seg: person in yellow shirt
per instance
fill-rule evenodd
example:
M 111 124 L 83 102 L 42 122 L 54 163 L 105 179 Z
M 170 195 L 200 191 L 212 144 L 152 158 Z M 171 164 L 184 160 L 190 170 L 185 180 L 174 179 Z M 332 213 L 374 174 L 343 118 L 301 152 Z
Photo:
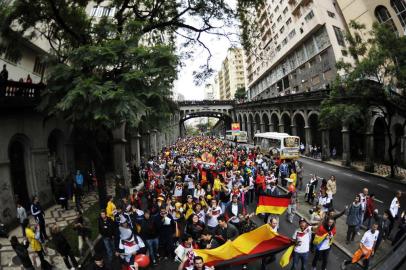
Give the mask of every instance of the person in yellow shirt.
M 31 248 L 37 254 L 40 259 L 41 263 L 41 268 L 44 269 L 52 269 L 52 267 L 49 262 L 45 260 L 43 248 L 41 242 L 38 240 L 40 239 L 39 226 L 40 225 L 36 224 L 36 229 L 34 226 L 34 229 L 30 226 L 28 218 L 23 221 L 23 225 L 25 226 L 25 232 L 27 240 L 28 241 Z M 35 258 L 34 260 L 34 265 L 35 263 Z
M 107 217 L 112 218 L 110 219 L 114 220 L 114 213 L 116 209 L 116 207 L 114 203 L 113 204 L 113 199 L 111 195 L 108 196 L 108 201 L 106 209 L 106 213 Z
M 292 180 L 294 186 L 296 187 L 297 177 L 297 176 L 296 172 L 293 168 L 289 178 Z

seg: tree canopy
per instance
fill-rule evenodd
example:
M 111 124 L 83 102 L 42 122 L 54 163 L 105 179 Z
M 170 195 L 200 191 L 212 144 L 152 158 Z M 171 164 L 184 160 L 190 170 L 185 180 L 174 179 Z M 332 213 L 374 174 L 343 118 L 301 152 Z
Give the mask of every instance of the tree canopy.
M 246 97 L 246 91 L 245 87 L 241 87 L 237 89 L 235 93 L 234 98 L 238 100 L 244 100 Z
M 392 166 L 394 161 L 391 151 L 397 146 L 395 141 L 392 141 L 391 130 L 392 121 L 395 114 L 406 117 L 406 101 L 405 97 L 406 71 L 406 40 L 405 36 L 399 37 L 397 33 L 385 25 L 374 23 L 372 32 L 366 33 L 364 26 L 352 21 L 350 25 L 352 31 L 346 35 L 348 47 L 347 51 L 353 61 L 349 62 L 341 61 L 337 63 L 339 73 L 332 85 L 329 98 L 323 101 L 321 105 L 320 122 L 326 128 L 337 126 L 346 126 L 366 132 L 372 116 L 384 118 L 386 132 L 389 136 L 389 147 L 388 152 Z

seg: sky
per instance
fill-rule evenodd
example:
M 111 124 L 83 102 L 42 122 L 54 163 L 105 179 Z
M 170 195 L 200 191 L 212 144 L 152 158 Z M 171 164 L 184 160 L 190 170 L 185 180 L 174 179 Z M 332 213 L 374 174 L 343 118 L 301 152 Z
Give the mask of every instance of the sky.
M 214 76 L 221 67 L 221 63 L 226 57 L 228 48 L 238 45 L 238 38 L 234 35 L 230 37 L 231 41 L 224 37 L 219 38 L 216 36 L 204 34 L 201 39 L 211 51 L 212 55 L 210 62 L 210 67 L 215 71 L 213 75 L 200 85 L 195 85 L 193 78 L 193 72 L 199 70 L 199 67 L 205 64 L 209 54 L 205 49 L 197 46 L 193 49 L 195 52 L 191 58 L 183 62 L 183 67 L 179 68 L 178 78 L 174 84 L 174 92 L 184 95 L 185 100 L 202 100 L 204 97 L 204 88 L 205 84 L 213 82 Z M 234 0 L 225 0 L 231 7 L 235 7 L 236 1 Z M 228 30 L 235 33 L 239 31 L 237 26 Z M 182 40 L 178 40 L 179 45 Z

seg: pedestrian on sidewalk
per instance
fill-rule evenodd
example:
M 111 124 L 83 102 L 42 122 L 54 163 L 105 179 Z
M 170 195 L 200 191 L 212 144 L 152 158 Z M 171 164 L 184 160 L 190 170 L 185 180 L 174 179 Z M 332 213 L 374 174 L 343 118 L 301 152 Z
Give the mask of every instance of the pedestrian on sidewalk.
M 322 259 L 322 270 L 326 270 L 327 268 L 328 258 L 329 254 L 333 241 L 334 237 L 336 234 L 335 220 L 333 218 L 329 218 L 323 222 L 316 230 L 315 237 L 313 243 L 315 247 L 315 255 L 312 261 L 313 270 L 316 270 L 318 260 Z
M 336 181 L 336 177 L 333 175 L 331 175 L 331 176 L 327 182 L 327 193 L 332 200 L 337 191 Z
M 18 200 L 16 204 L 17 208 L 17 213 L 16 218 L 17 216 L 18 222 L 19 222 L 22 229 L 22 233 L 23 237 L 25 237 L 25 233 L 24 220 L 27 219 L 27 214 L 25 209 Z
M 389 210 L 385 210 L 383 215 L 379 216 L 378 217 L 378 225 L 379 223 L 378 229 L 379 233 L 376 244 L 375 245 L 375 254 L 378 249 L 382 241 L 384 241 L 388 238 L 389 234 L 389 230 L 390 220 L 389 221 L 390 212 Z
M 346 244 L 349 244 L 350 241 L 353 242 L 357 231 L 357 225 L 358 227 L 360 223 L 361 225 L 362 217 L 362 207 L 360 201 L 360 195 L 356 194 L 354 201 L 350 206 L 348 209 L 347 218 L 346 223 L 348 227 L 347 229 Z
M 40 241 L 38 240 L 41 238 L 39 232 L 34 232 L 37 231 L 33 229 L 29 224 L 29 220 L 25 218 L 24 222 L 26 237 L 29 244 L 31 248 L 36 254 L 40 259 L 41 265 L 41 269 L 44 270 L 48 270 L 52 269 L 52 265 L 47 261 L 45 260 L 43 247 Z M 34 256 L 34 267 L 35 265 L 36 259 Z
M 74 269 L 78 268 L 78 263 L 75 258 L 72 251 L 70 244 L 60 231 L 58 224 L 54 224 L 51 228 L 52 241 L 54 242 L 56 249 L 57 252 L 60 253 L 67 268 L 68 269 L 74 270 Z
M 102 210 L 100 214 L 100 216 L 98 220 L 98 226 L 99 232 L 102 237 L 108 260 L 111 264 L 113 258 L 114 246 L 114 237 L 116 229 L 116 227 L 112 219 L 108 217 L 107 218 L 106 211 Z
M 91 233 L 91 231 L 89 221 L 86 217 L 84 217 L 82 212 L 79 211 L 78 215 L 73 224 L 74 229 L 76 230 L 78 237 L 78 248 L 81 256 L 85 255 L 84 254 L 84 243 L 86 243 L 92 254 L 93 256 L 94 254 L 94 249 L 90 239 Z
M 396 244 L 406 233 L 406 215 L 404 210 L 400 215 L 400 220 L 399 229 L 392 241 L 392 246 L 396 245 Z
M 402 193 L 402 191 L 398 190 L 395 195 L 395 196 L 392 201 L 389 209 L 391 214 L 389 218 L 390 219 L 389 236 L 390 237 L 391 232 L 394 226 L 394 225 L 398 218 L 400 206 L 400 200 Z
M 159 237 L 157 221 L 156 219 L 151 217 L 149 210 L 144 211 L 144 219 L 140 221 L 140 234 L 142 238 L 146 242 L 150 258 L 151 258 L 152 262 L 153 265 L 157 265 L 158 257 Z
M 29 243 L 23 244 L 19 243 L 19 242 L 16 236 L 12 236 L 10 240 L 11 245 L 16 254 L 20 261 L 24 269 L 25 270 L 34 270 L 34 267 L 30 258 L 28 250 Z M 25 236 L 25 231 L 24 234 Z
M 361 221 L 359 225 L 358 223 L 356 230 L 358 235 L 360 235 L 359 231 L 363 221 L 364 221 L 365 212 L 366 212 L 367 201 L 369 197 L 368 191 L 369 192 L 367 188 L 364 188 L 362 192 L 358 195 L 360 195 L 360 201 L 362 209 Z
M 293 220 L 295 215 L 297 211 L 297 205 L 298 201 L 297 192 L 294 183 L 290 180 L 288 189 L 290 196 L 291 194 L 290 201 L 287 211 L 287 218 L 288 222 L 293 223 Z
M 352 259 L 350 260 L 344 260 L 341 265 L 341 269 L 345 269 L 347 265 L 352 264 L 354 264 L 363 259 L 364 259 L 364 264 L 362 269 L 367 270 L 369 266 L 369 258 L 374 255 L 374 248 L 379 235 L 378 226 L 380 226 L 376 223 L 374 223 L 371 228 L 371 229 L 365 232 L 361 240 L 359 245 L 359 249 L 354 253 Z
M 309 226 L 305 219 L 300 219 L 299 223 L 299 227 L 293 234 L 292 238 L 295 242 L 295 245 L 293 253 L 293 262 L 291 270 L 295 270 L 299 269 L 299 260 L 302 263 L 301 268 L 302 270 L 306 269 L 308 259 L 310 251 L 310 245 L 312 234 L 312 226 Z
M 306 200 L 309 204 L 313 205 L 315 196 L 315 191 L 317 187 L 318 183 L 318 177 L 315 175 L 311 175 L 311 177 L 309 183 L 307 183 L 306 188 L 305 196 Z
M 289 168 L 287 162 L 286 164 L 286 160 L 283 160 L 283 163 L 280 165 L 279 170 L 281 181 L 282 186 L 285 187 L 287 186 L 287 182 L 286 178 L 288 177 L 289 173 Z
M 304 172 L 303 165 L 299 160 L 296 160 L 295 163 L 295 167 L 297 175 L 297 182 L 296 186 L 298 190 L 302 190 L 303 188 L 303 176 Z
M 48 238 L 46 231 L 45 219 L 44 218 L 45 214 L 44 211 L 43 211 L 39 201 L 38 196 L 34 196 L 32 200 L 31 209 L 31 213 L 39 226 L 40 230 L 40 236 L 41 242 L 45 242 Z
M 368 198 L 367 200 L 365 213 L 363 223 L 365 224 L 366 222 L 367 229 L 370 229 L 374 216 L 375 208 L 375 194 L 371 194 Z
M 321 189 L 320 192 L 320 194 L 318 198 L 318 204 L 321 210 L 322 211 L 326 214 L 328 213 L 329 209 L 333 208 L 332 207 L 332 198 L 329 196 L 328 195 L 325 189 Z

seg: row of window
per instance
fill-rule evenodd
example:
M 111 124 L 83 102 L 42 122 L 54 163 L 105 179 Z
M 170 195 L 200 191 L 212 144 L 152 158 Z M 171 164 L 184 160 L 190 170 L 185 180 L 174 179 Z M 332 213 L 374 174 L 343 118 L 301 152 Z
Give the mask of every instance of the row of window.
M 381 24 L 385 24 L 389 26 L 394 32 L 397 32 L 397 30 L 393 20 L 390 14 L 390 13 L 386 7 L 382 5 L 376 7 L 375 11 L 375 15 L 377 19 Z M 406 4 L 404 0 L 391 0 L 390 3 L 396 14 L 403 28 L 406 30 Z
M 43 62 L 39 56 L 36 56 L 33 68 L 33 73 L 40 75 L 42 75 L 45 71 L 46 66 Z M 5 55 L 4 53 L 4 59 L 8 62 L 17 65 L 18 63 L 18 58 L 12 55 L 6 51 Z
M 102 6 L 94 6 L 92 9 L 91 14 L 89 14 L 93 17 L 102 17 L 104 16 L 113 17 L 115 13 L 115 9 L 114 7 Z

